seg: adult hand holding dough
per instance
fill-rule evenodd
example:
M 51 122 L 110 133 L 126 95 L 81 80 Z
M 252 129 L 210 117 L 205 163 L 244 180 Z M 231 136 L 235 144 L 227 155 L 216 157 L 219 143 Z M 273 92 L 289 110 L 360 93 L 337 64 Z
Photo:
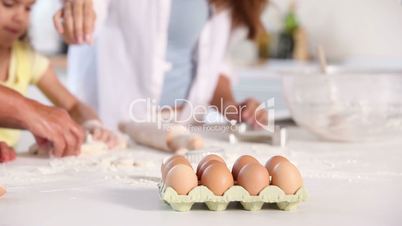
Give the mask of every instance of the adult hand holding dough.
M 0 105 L 2 106 L 0 109 L 0 126 L 3 127 L 19 129 L 28 129 L 35 137 L 38 145 L 53 145 L 53 154 L 57 157 L 79 154 L 81 144 L 83 143 L 84 137 L 84 132 L 81 127 L 72 120 L 66 111 L 59 108 L 49 107 L 32 100 L 24 97 L 18 93 L 10 89 L 0 85 Z
M 27 119 L 25 128 L 32 132 L 38 145 L 41 146 L 48 145 L 52 145 L 53 155 L 57 157 L 62 157 L 66 156 L 77 155 L 80 153 L 80 148 L 85 138 L 83 128 L 74 122 L 64 109 L 47 107 L 33 101 L 27 108 L 33 108 L 27 112 L 31 114 L 26 115 Z
M 255 128 L 260 128 L 260 127 L 268 124 L 268 111 L 264 108 L 260 109 L 261 103 L 257 100 L 253 98 L 248 98 L 240 103 L 236 101 L 231 88 L 231 81 L 225 75 L 221 75 L 220 77 L 212 99 L 211 104 L 216 106 L 219 110 L 226 118 L 230 120 L 234 120 L 238 122 L 245 122 Z

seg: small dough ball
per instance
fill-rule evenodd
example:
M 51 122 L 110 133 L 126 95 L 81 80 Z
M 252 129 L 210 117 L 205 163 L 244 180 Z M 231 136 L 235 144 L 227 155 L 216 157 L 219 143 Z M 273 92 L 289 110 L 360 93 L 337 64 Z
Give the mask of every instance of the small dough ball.
M 242 167 L 243 167 L 248 164 L 253 163 L 260 164 L 258 160 L 253 157 L 249 155 L 244 155 L 240 157 L 239 157 L 234 164 L 232 170 L 233 177 L 236 182 L 237 180 L 237 178 L 240 171 Z
M 241 186 L 246 189 L 249 193 L 251 195 L 255 196 L 259 194 L 265 187 L 269 186 L 269 174 L 266 168 L 260 164 L 252 163 L 250 163 L 242 168 L 239 173 L 237 183 Z
M 197 177 L 195 173 L 192 168 L 186 165 L 180 164 L 179 165 L 175 165 L 168 173 L 166 177 L 166 184 L 168 187 L 172 187 L 179 195 L 187 195 L 193 188 L 197 187 L 198 183 Z
M 220 196 L 224 194 L 228 189 L 234 185 L 234 182 L 233 177 L 226 165 L 226 164 L 219 162 L 215 162 L 215 163 L 210 165 L 207 167 L 202 175 L 201 180 L 201 184 L 206 186 L 207 187 L 216 195 Z
M 271 174 L 272 180 L 271 184 L 277 186 L 282 189 L 285 193 L 289 195 L 293 194 L 302 187 L 303 183 L 302 177 L 298 169 L 291 162 L 287 161 L 282 161 L 275 166 Z

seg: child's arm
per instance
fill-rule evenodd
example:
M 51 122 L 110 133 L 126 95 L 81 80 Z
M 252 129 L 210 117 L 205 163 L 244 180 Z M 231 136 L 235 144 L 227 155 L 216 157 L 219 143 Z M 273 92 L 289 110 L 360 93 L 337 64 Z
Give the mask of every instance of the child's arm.
M 88 106 L 81 102 L 67 90 L 65 86 L 60 82 L 55 73 L 53 69 L 49 67 L 41 78 L 37 84 L 38 88 L 48 97 L 51 102 L 57 106 L 67 110 L 71 117 L 78 123 L 84 126 L 86 122 L 93 121 L 100 121 L 96 113 Z M 117 137 L 110 131 L 104 128 L 101 124 L 97 126 L 92 123 L 90 127 L 86 127 L 87 131 L 93 135 L 94 139 L 102 141 L 108 144 L 111 149 L 117 145 Z

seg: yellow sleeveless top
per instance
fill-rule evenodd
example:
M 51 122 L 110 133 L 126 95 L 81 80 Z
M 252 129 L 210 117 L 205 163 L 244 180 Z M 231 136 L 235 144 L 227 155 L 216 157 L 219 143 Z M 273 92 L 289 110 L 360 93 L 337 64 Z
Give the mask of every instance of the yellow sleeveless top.
M 11 56 L 8 74 L 8 77 L 6 81 L 0 81 L 0 84 L 19 92 L 23 95 L 25 95 L 28 89 L 29 85 L 38 83 L 41 78 L 49 67 L 49 60 L 43 56 L 38 54 L 26 43 L 18 41 L 13 44 L 11 51 Z M 0 128 L 0 141 L 6 142 L 9 146 L 15 146 L 18 140 L 20 134 L 19 130 L 8 129 Z

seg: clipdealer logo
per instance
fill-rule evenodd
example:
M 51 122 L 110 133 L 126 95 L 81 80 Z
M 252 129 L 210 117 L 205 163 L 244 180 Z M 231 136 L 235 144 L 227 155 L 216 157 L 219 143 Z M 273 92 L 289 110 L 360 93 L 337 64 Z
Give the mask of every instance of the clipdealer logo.
M 158 128 L 163 128 L 163 125 L 173 123 L 186 124 L 190 123 L 207 124 L 205 117 L 210 111 L 222 112 L 223 116 L 233 115 L 233 114 L 237 115 L 241 118 L 244 106 L 241 107 L 233 105 L 225 106 L 222 98 L 220 101 L 220 106 L 195 105 L 186 99 L 176 99 L 174 106 L 166 105 L 159 105 L 156 99 L 144 98 L 132 101 L 129 107 L 129 116 L 132 121 L 138 123 L 153 123 L 157 124 Z M 253 116 L 257 125 L 262 129 L 273 133 L 275 128 L 275 98 L 270 98 L 259 105 L 256 109 Z M 257 114 L 263 110 L 267 115 L 268 113 L 267 121 L 262 122 L 257 118 Z M 175 110 L 180 109 L 184 104 L 189 110 L 189 114 L 183 116 L 180 111 Z M 227 117 L 223 117 L 224 122 L 229 126 L 233 126 L 238 122 L 227 119 Z M 138 109 L 142 109 L 142 113 L 138 113 Z

